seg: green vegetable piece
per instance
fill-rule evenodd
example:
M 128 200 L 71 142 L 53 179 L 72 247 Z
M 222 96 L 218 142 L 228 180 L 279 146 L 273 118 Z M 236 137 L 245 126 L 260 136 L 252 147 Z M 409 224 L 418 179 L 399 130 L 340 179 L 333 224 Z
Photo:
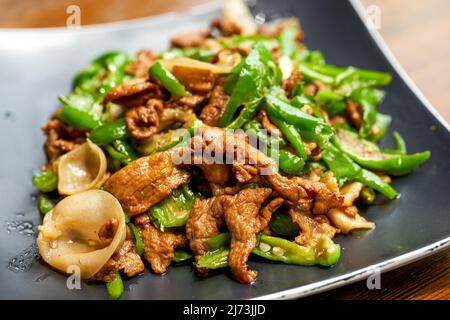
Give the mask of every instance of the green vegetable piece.
M 256 255 L 272 261 L 277 261 L 289 264 L 308 266 L 314 265 L 331 266 L 337 263 L 340 257 L 340 246 L 332 241 L 329 237 L 321 236 L 318 240 L 316 244 L 310 247 L 301 246 L 286 239 L 259 234 L 257 244 L 252 253 Z M 208 251 L 202 256 L 196 264 L 197 268 L 201 268 L 216 269 L 228 266 L 228 261 L 229 249 L 227 245 L 219 248 Z
M 358 181 L 378 191 L 391 200 L 396 198 L 398 194 L 397 191 L 375 174 L 365 169 L 363 169 L 346 154 L 334 145 L 330 144 L 327 148 L 322 151 L 322 158 L 338 180 L 343 181 L 347 180 L 354 181 Z
M 281 56 L 292 57 L 295 52 L 297 48 L 297 43 L 296 39 L 298 32 L 298 28 L 295 26 L 291 26 L 286 28 L 280 33 L 279 38 L 281 52 Z
M 142 239 L 138 229 L 137 228 L 133 223 L 129 222 L 128 221 L 128 225 L 135 239 L 136 252 L 138 255 L 142 255 L 144 252 L 144 248 Z
M 102 145 L 112 143 L 114 140 L 123 139 L 129 136 L 128 135 L 125 119 L 121 118 L 109 123 L 104 124 L 93 129 L 90 134 L 89 139 L 93 142 L 97 144 Z
M 109 298 L 113 300 L 119 300 L 122 295 L 124 291 L 124 287 L 120 273 L 117 273 L 116 277 L 113 281 L 106 283 L 106 287 Z
M 408 174 L 430 157 L 430 151 L 408 155 L 382 152 L 377 145 L 366 140 L 360 139 L 357 134 L 347 130 L 341 129 L 337 131 L 337 140 L 341 149 L 352 159 L 360 165 L 369 169 L 382 171 L 394 175 L 403 175 Z
M 133 161 L 137 159 L 137 157 L 136 153 L 132 147 L 126 142 L 123 140 L 114 140 L 112 143 L 104 146 L 106 150 L 111 157 L 116 160 L 119 160 L 122 164 L 127 165 Z
M 305 266 L 320 265 L 328 267 L 338 263 L 340 256 L 340 245 L 336 244 L 327 236 L 321 236 L 318 240 L 316 244 L 310 247 L 301 246 L 288 240 L 276 237 L 261 235 L 258 244 L 252 252 L 254 254 L 272 261 L 277 261 L 289 264 L 300 265 Z
M 370 137 L 372 134 L 372 126 L 376 123 L 377 117 L 377 113 L 376 109 L 379 102 L 380 103 L 384 96 L 384 92 L 374 89 L 368 88 L 364 88 L 356 91 L 351 95 L 350 100 L 354 101 L 360 105 L 362 109 L 362 114 L 363 122 L 361 127 L 359 133 L 361 137 Z
M 371 134 L 368 138 L 371 140 L 376 142 L 384 136 L 388 130 L 390 124 L 392 120 L 391 116 L 377 112 L 376 117 L 375 125 L 377 129 L 377 131 L 375 134 Z
M 176 263 L 184 262 L 189 260 L 193 258 L 193 256 L 192 254 L 187 252 L 184 250 L 178 248 L 176 249 L 175 250 L 174 257 L 172 261 Z
M 185 57 L 205 62 L 209 62 L 214 56 L 216 54 L 212 51 L 204 48 L 171 48 L 171 49 L 161 54 L 161 58 L 166 60 L 167 59 L 172 59 L 176 58 Z
M 289 175 L 298 175 L 301 173 L 305 163 L 304 159 L 301 158 L 287 151 L 283 150 L 278 151 L 278 157 L 273 149 L 269 149 L 269 154 L 274 158 L 279 160 L 279 168 L 285 173 Z
M 392 78 L 390 74 L 382 72 L 362 69 L 351 67 L 344 68 L 340 68 L 335 66 L 317 63 L 307 63 L 306 64 L 310 69 L 315 71 L 321 74 L 332 77 L 340 77 L 343 81 L 348 74 L 352 75 L 357 78 L 364 81 L 368 81 L 372 82 L 374 86 L 383 86 L 387 85 L 391 82 Z
M 300 230 L 297 224 L 293 223 L 293 222 L 289 216 L 279 211 L 276 211 L 272 216 L 271 221 L 270 219 L 269 225 L 270 229 L 279 235 L 290 238 L 292 238 L 298 235 Z
M 206 244 L 208 248 L 208 250 L 215 250 L 229 245 L 231 238 L 231 236 L 229 232 L 224 232 L 210 238 L 206 241 Z
M 376 198 L 376 195 L 373 189 L 368 187 L 364 187 L 359 196 L 360 200 L 365 204 L 370 205 L 374 203 Z
M 160 81 L 165 88 L 175 96 L 182 97 L 186 95 L 186 91 L 184 86 L 178 81 L 172 73 L 163 66 L 160 62 L 156 62 L 150 67 L 149 71 L 149 75 L 154 78 Z
M 149 209 L 149 215 L 153 221 L 163 233 L 166 228 L 175 227 L 179 227 L 185 225 L 190 215 L 191 210 L 195 200 L 195 196 L 187 184 L 186 184 L 173 191 L 171 195 Z
M 268 112 L 289 124 L 294 125 L 300 132 L 300 133 L 304 138 L 318 143 L 321 148 L 327 145 L 329 140 L 334 136 L 334 129 L 328 125 L 325 121 L 309 115 L 295 107 L 272 95 L 266 95 L 266 108 Z
M 195 267 L 199 268 L 216 269 L 223 268 L 228 266 L 228 261 L 229 249 L 225 247 L 206 252 L 197 262 Z
M 46 193 L 51 192 L 57 189 L 58 179 L 57 175 L 53 172 L 53 171 L 49 170 L 37 174 L 32 177 L 32 184 L 38 189 L 42 192 Z
M 41 215 L 43 216 L 53 209 L 54 205 L 53 201 L 52 201 L 47 197 L 41 194 L 38 197 L 38 208 Z
M 93 129 L 101 124 L 101 107 L 97 100 L 92 96 L 86 93 L 82 93 L 80 90 L 76 90 L 67 96 L 60 96 L 59 99 L 62 103 L 62 107 L 59 114 L 59 118 L 64 122 L 74 127 L 78 128 Z
M 315 70 L 308 65 L 304 63 L 300 63 L 298 67 L 299 71 L 303 74 L 306 79 L 311 80 L 316 80 L 322 82 L 322 83 L 331 85 L 335 83 L 335 79 L 334 77 L 323 74 Z
M 289 124 L 278 118 L 272 113 L 271 109 L 268 109 L 270 120 L 282 131 L 283 135 L 290 143 L 296 152 L 298 156 L 304 160 L 308 159 L 307 158 L 306 150 L 304 146 L 302 138 L 299 132 L 294 126 Z
M 219 122 L 220 127 L 227 127 L 231 122 L 239 106 L 246 105 L 252 100 L 250 111 L 245 112 L 252 115 L 254 106 L 259 98 L 263 94 L 263 90 L 276 83 L 276 66 L 268 50 L 262 44 L 256 44 L 247 57 L 239 65 L 235 67 L 226 86 L 228 90 L 232 89 L 231 97 Z M 232 127 L 238 127 L 235 123 Z

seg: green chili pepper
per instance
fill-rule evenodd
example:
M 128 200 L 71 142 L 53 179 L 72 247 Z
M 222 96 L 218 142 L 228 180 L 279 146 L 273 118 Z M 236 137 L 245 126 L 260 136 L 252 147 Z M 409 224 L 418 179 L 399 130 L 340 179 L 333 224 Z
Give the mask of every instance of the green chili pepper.
M 149 209 L 149 215 L 153 221 L 162 232 L 167 228 L 184 226 L 189 218 L 190 212 L 195 200 L 195 194 L 190 190 L 188 185 L 184 184 L 179 188 L 173 191 L 171 195 Z
M 123 139 L 128 137 L 127 127 L 126 124 L 125 119 L 121 118 L 109 123 L 104 124 L 93 129 L 90 134 L 89 139 L 93 142 L 100 145 L 112 143 L 114 140 Z
M 400 134 L 396 131 L 395 130 L 392 134 L 396 147 L 396 149 L 394 150 L 382 150 L 385 152 L 389 153 L 402 154 L 406 154 L 407 152 L 406 144 L 404 140 Z
M 364 204 L 370 205 L 374 203 L 376 198 L 376 195 L 373 189 L 365 186 L 361 192 L 359 197 Z
M 46 193 L 51 192 L 57 189 L 58 179 L 57 175 L 53 172 L 53 171 L 49 170 L 37 174 L 32 177 L 32 182 L 34 186 L 42 192 Z
M 112 143 L 104 146 L 109 155 L 114 159 L 119 160 L 122 164 L 127 165 L 133 161 L 137 159 L 137 155 L 133 149 L 128 143 L 123 140 L 114 140 Z
M 308 105 L 313 111 L 313 116 L 322 120 L 326 120 L 325 119 L 324 115 L 320 112 L 315 103 L 310 99 L 302 95 L 296 95 L 291 101 L 292 106 L 299 108 L 301 108 L 306 105 Z
M 326 149 L 322 150 L 322 158 L 333 173 L 335 178 L 342 183 L 344 180 L 357 181 L 378 191 L 391 200 L 397 197 L 397 191 L 375 174 L 365 169 L 363 169 L 357 164 L 346 154 L 334 145 L 330 144 Z
M 318 143 L 322 149 L 334 135 L 334 129 L 328 125 L 325 121 L 309 115 L 295 107 L 294 107 L 280 99 L 271 95 L 266 95 L 266 102 L 265 106 L 268 112 L 289 124 L 295 125 L 294 126 L 299 129 L 301 134 L 304 138 Z
M 305 163 L 304 159 L 301 158 L 287 151 L 283 150 L 279 150 L 278 153 L 279 164 L 279 168 L 285 173 L 289 175 L 298 175 L 301 173 Z M 269 152 L 273 158 L 277 159 L 276 153 L 275 153 L 273 149 L 270 149 Z
M 353 102 L 354 101 L 359 104 L 362 109 L 362 114 L 363 122 L 361 127 L 359 133 L 362 137 L 370 137 L 372 134 L 372 126 L 376 123 L 377 117 L 377 111 L 376 113 L 377 104 L 382 100 L 384 96 L 383 92 L 375 89 L 365 88 L 364 89 L 358 90 L 353 93 L 350 98 Z
M 371 140 L 376 142 L 384 136 L 388 130 L 390 124 L 392 120 L 391 116 L 377 112 L 376 117 L 375 125 L 377 129 L 376 133 L 375 134 L 371 134 L 368 138 Z
M 329 237 L 321 236 L 318 240 L 316 244 L 310 247 L 301 246 L 285 239 L 260 234 L 257 237 L 258 241 L 256 246 L 251 253 L 272 261 L 277 261 L 289 264 L 308 266 L 314 265 L 331 266 L 337 263 L 340 257 L 340 246 L 332 241 Z M 229 248 L 225 246 L 206 252 L 199 260 L 196 265 L 199 268 L 216 269 L 226 267 L 228 263 Z
M 43 216 L 53 209 L 54 205 L 53 201 L 51 200 L 47 197 L 41 194 L 38 197 L 38 208 L 41 215 Z
M 331 266 L 337 263 L 340 257 L 340 245 L 336 244 L 328 237 L 323 235 L 317 241 L 317 243 L 310 247 L 302 246 L 290 241 L 281 238 L 263 235 L 260 235 L 259 243 L 252 252 L 252 253 L 269 260 L 282 262 L 288 264 L 307 266 L 316 265 Z
M 206 243 L 208 250 L 216 250 L 229 245 L 231 238 L 231 236 L 229 232 L 223 232 L 225 233 L 220 233 L 215 236 L 212 237 L 207 240 Z
M 142 255 L 144 252 L 144 248 L 142 239 L 138 229 L 137 228 L 133 223 L 129 222 L 128 221 L 128 225 L 135 239 L 136 252 L 138 255 Z
M 89 94 L 84 93 L 80 90 L 76 90 L 67 96 L 60 96 L 59 99 L 62 103 L 62 107 L 59 114 L 59 118 L 66 123 L 74 127 L 89 129 L 93 129 L 101 124 L 101 106 L 98 100 Z
M 178 81 L 172 73 L 163 66 L 160 62 L 156 62 L 150 67 L 149 71 L 149 75 L 154 78 L 160 81 L 165 88 L 175 96 L 182 97 L 186 95 L 186 91 L 184 86 Z
M 116 277 L 113 281 L 106 283 L 106 287 L 108 295 L 112 300 L 119 300 L 122 295 L 124 291 L 124 287 L 120 273 L 117 273 Z
M 286 146 L 286 142 L 283 138 L 277 137 L 271 135 L 267 135 L 263 130 L 261 123 L 255 120 L 251 120 L 245 124 L 244 128 L 243 128 L 247 134 L 252 136 L 256 138 L 267 147 L 276 146 L 279 148 Z
M 212 51 L 208 49 L 202 48 L 171 48 L 171 49 L 163 53 L 159 56 L 163 59 L 172 59 L 176 58 L 185 57 L 205 62 L 209 62 L 214 56 L 216 54 Z
M 246 105 L 251 101 L 257 101 L 262 94 L 264 89 L 275 83 L 275 74 L 276 72 L 272 66 L 276 67 L 276 66 L 269 52 L 263 45 L 256 44 L 249 54 L 233 71 L 230 77 L 233 81 L 233 83 L 227 82 L 227 88 L 232 89 L 231 97 L 219 122 L 220 127 L 225 127 L 230 124 L 239 106 Z M 252 112 L 248 112 L 250 115 Z
M 198 268 L 216 269 L 223 268 L 228 266 L 228 262 L 229 248 L 225 247 L 217 249 L 216 250 L 208 251 L 197 261 L 196 266 Z
M 124 81 L 125 75 L 125 67 L 131 62 L 131 58 L 127 53 L 115 51 L 111 51 L 103 54 L 96 58 L 88 67 L 77 74 L 73 81 L 73 89 L 81 89 L 95 97 L 102 97 L 107 92 Z
M 297 27 L 295 26 L 291 26 L 286 28 L 280 33 L 279 38 L 281 55 L 284 56 L 288 57 L 292 57 L 295 52 L 297 48 L 297 44 L 296 39 L 298 31 Z
M 287 123 L 279 119 L 272 113 L 271 109 L 268 109 L 269 116 L 271 120 L 282 132 L 284 137 L 288 140 L 296 152 L 298 156 L 304 160 L 306 160 L 307 156 L 305 148 L 300 134 L 294 126 Z
M 307 63 L 306 64 L 309 68 L 321 74 L 333 77 L 337 77 L 344 78 L 343 75 L 348 75 L 349 73 L 354 76 L 362 80 L 368 81 L 372 81 L 375 86 L 384 86 L 390 83 L 392 79 L 391 75 L 387 73 L 375 71 L 356 68 L 353 67 L 341 68 L 332 65 Z
M 184 262 L 192 259 L 193 257 L 193 255 L 192 254 L 187 252 L 184 250 L 178 248 L 176 249 L 175 250 L 174 257 L 172 261 L 176 263 Z
M 244 107 L 238 116 L 234 121 L 225 127 L 230 130 L 235 130 L 240 128 L 243 126 L 255 116 L 259 109 L 260 101 L 261 103 L 262 98 L 261 96 L 257 96 L 252 99 L 246 103 Z
M 279 235 L 286 237 L 292 238 L 298 235 L 300 230 L 297 224 L 293 223 L 290 217 L 287 215 L 279 211 L 275 211 L 277 212 L 274 212 L 270 221 L 269 224 L 270 229 Z
M 408 174 L 430 157 L 430 151 L 408 155 L 382 152 L 377 145 L 368 141 L 358 138 L 357 134 L 346 130 L 340 129 L 337 133 L 337 140 L 340 147 L 348 156 L 360 165 L 366 168 L 385 172 L 394 175 L 401 175 Z

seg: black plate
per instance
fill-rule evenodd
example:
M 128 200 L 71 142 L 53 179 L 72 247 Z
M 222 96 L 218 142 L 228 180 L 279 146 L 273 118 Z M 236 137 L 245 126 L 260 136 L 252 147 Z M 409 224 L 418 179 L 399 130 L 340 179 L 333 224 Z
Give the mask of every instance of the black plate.
M 271 263 L 252 262 L 251 266 L 259 271 L 258 281 L 253 285 L 240 285 L 224 273 L 205 279 L 198 278 L 189 266 L 173 267 L 163 276 L 153 275 L 147 270 L 140 276 L 125 283 L 126 291 L 122 299 L 183 298 L 187 299 L 274 298 L 299 297 L 342 285 L 366 276 L 378 268 L 386 270 L 422 257 L 449 244 L 450 217 L 448 204 L 450 173 L 450 133 L 445 122 L 439 121 L 423 98 L 387 56 L 384 46 L 379 47 L 350 2 L 340 1 L 278 1 L 259 1 L 258 8 L 267 13 L 288 13 L 300 17 L 310 48 L 322 50 L 329 63 L 345 66 L 349 65 L 391 72 L 394 77 L 380 110 L 393 116 L 392 128 L 398 130 L 406 140 L 410 152 L 432 150 L 431 159 L 411 175 L 394 180 L 394 185 L 401 193 L 401 198 L 391 203 L 380 198 L 377 206 L 370 207 L 365 214 L 368 220 L 375 221 L 377 226 L 374 230 L 355 233 L 348 237 L 338 236 L 335 240 L 343 246 L 341 261 L 334 268 L 302 267 Z M 150 19 L 84 28 L 80 30 L 51 29 L 45 30 L 0 30 L 0 143 L 1 149 L 0 183 L 1 211 L 0 216 L 0 298 L 55 299 L 106 298 L 104 286 L 83 284 L 81 290 L 69 290 L 66 286 L 66 277 L 51 270 L 35 258 L 33 226 L 40 222 L 30 178 L 45 161 L 41 146 L 44 140 L 39 128 L 57 107 L 56 96 L 69 92 L 72 76 L 98 54 L 106 50 L 121 49 L 132 52 L 144 47 L 160 51 L 166 47 L 170 36 L 187 30 L 206 26 L 210 18 L 219 14 L 218 7 L 205 8 L 182 14 L 171 14 Z M 383 140 L 385 147 L 391 144 L 390 137 Z M 23 271 L 14 270 L 14 266 L 28 269 Z

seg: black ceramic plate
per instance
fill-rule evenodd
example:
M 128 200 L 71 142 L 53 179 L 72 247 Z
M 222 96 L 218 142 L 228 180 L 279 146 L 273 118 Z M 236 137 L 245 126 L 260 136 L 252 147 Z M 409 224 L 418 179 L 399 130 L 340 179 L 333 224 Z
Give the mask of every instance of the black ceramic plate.
M 377 206 L 370 207 L 365 214 L 368 220 L 375 221 L 377 226 L 374 230 L 355 233 L 348 237 L 339 236 L 335 239 L 343 247 L 341 261 L 334 268 L 302 267 L 271 263 L 252 262 L 251 266 L 259 271 L 258 281 L 253 285 L 241 285 L 222 274 L 205 279 L 198 278 L 189 266 L 173 267 L 163 276 L 152 275 L 148 270 L 138 277 L 126 282 L 123 299 L 203 299 L 290 298 L 303 296 L 346 284 L 365 277 L 378 268 L 384 271 L 423 257 L 449 244 L 450 213 L 448 204 L 450 173 L 450 133 L 447 124 L 441 120 L 393 60 L 377 34 L 368 31 L 353 3 L 342 1 L 258 1 L 258 9 L 272 16 L 276 14 L 299 16 L 305 30 L 309 47 L 323 51 L 329 63 L 345 66 L 349 65 L 392 72 L 394 81 L 387 89 L 387 96 L 379 110 L 393 116 L 392 128 L 398 130 L 406 140 L 410 152 L 432 150 L 431 159 L 411 175 L 394 180 L 394 185 L 401 193 L 401 197 L 392 203 L 379 198 Z M 219 14 L 217 5 L 178 14 L 171 14 L 149 19 L 100 26 L 86 27 L 81 30 L 51 29 L 43 30 L 0 30 L 0 228 L 0 298 L 47 299 L 106 299 L 105 286 L 82 283 L 81 290 L 69 290 L 66 285 L 66 277 L 53 271 L 38 260 L 33 246 L 36 226 L 40 221 L 36 208 L 35 191 L 30 181 L 32 175 L 45 160 L 42 150 L 43 137 L 39 130 L 57 106 L 56 96 L 69 92 L 72 76 L 97 55 L 105 50 L 120 49 L 132 52 L 144 47 L 162 51 L 167 45 L 169 37 L 183 31 L 206 26 L 210 18 Z M 387 146 L 392 142 L 387 138 L 382 142 Z

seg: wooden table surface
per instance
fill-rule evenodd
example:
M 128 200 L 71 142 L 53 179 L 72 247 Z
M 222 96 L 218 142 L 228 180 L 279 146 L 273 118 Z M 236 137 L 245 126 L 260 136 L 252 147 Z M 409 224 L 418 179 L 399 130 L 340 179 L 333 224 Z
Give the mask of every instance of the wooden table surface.
M 381 27 L 380 32 L 395 55 L 410 76 L 443 117 L 450 123 L 450 0 L 361 0 L 365 6 L 376 5 L 381 9 Z M 39 0 L 0 0 L 0 27 L 41 27 L 64 26 L 67 18 L 66 7 L 71 4 L 77 4 L 81 9 L 81 25 L 138 18 L 163 13 L 169 11 L 182 10 L 195 5 L 207 3 L 212 0 L 166 0 L 162 1 L 152 0 L 95 0 Z M 309 299 L 450 299 L 450 248 L 422 260 L 381 275 L 381 289 L 368 290 L 365 280 L 320 294 L 306 298 Z

